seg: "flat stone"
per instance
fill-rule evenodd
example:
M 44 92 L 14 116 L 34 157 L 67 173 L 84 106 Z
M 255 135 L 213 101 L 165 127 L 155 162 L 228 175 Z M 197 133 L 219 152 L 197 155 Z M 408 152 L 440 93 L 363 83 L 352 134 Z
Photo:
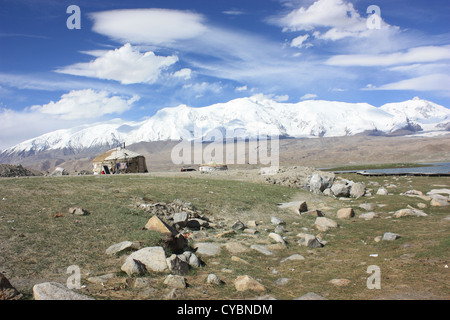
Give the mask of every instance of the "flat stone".
M 334 228 L 338 227 L 338 223 L 333 220 L 329 218 L 323 217 L 317 217 L 314 224 L 319 231 L 326 231 L 330 229 L 330 228 Z
M 276 217 L 271 217 L 271 223 L 275 225 L 281 225 L 286 223 L 280 218 Z
M 377 216 L 375 212 L 369 212 L 367 213 L 361 214 L 357 217 L 359 218 L 367 220 L 366 221 L 374 219 L 376 216 L 377 218 Z
M 294 254 L 281 260 L 280 263 L 284 263 L 290 261 L 296 261 L 305 260 L 305 259 L 302 255 L 298 254 Z
M 37 284 L 33 286 L 33 296 L 35 300 L 95 300 L 85 295 L 83 295 L 75 292 L 69 289 L 65 286 L 59 283 L 55 282 L 46 282 L 44 283 Z
M 273 255 L 273 253 L 266 248 L 266 247 L 262 245 L 254 244 L 253 246 L 252 244 L 250 248 L 259 252 L 265 255 Z
M 196 251 L 196 253 L 199 255 L 210 256 L 214 256 L 219 254 L 220 252 L 220 244 L 214 243 L 210 243 L 205 242 L 201 243 L 197 243 L 194 248 L 198 249 Z
M 347 279 L 333 279 L 329 281 L 331 282 L 330 283 L 337 286 L 347 286 L 351 281 Z
M 279 243 L 285 244 L 285 243 L 284 239 L 279 235 L 280 234 L 274 233 L 273 232 L 269 234 L 269 238 L 270 238 L 276 242 Z
M 242 244 L 243 243 L 232 241 L 234 242 L 228 242 L 224 244 L 224 246 L 230 253 L 234 254 L 245 253 L 250 251 L 250 248 Z
M 384 234 L 382 238 L 382 240 L 388 241 L 392 241 L 397 239 L 401 237 L 398 234 L 389 232 L 388 232 L 384 233 Z
M 129 241 L 122 241 L 124 242 L 117 243 L 112 245 L 106 249 L 106 254 L 111 255 L 113 255 L 127 249 L 132 247 L 133 246 L 133 242 Z

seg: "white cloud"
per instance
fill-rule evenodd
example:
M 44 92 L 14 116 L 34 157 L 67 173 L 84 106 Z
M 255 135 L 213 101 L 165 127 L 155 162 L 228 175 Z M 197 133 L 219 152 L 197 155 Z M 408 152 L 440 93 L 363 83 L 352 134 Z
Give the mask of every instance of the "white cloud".
M 304 95 L 299 99 L 303 100 L 307 100 L 314 99 L 318 97 L 317 94 L 315 94 L 309 93 Z
M 134 96 L 126 100 L 125 98 L 117 96 L 112 96 L 108 91 L 95 91 L 91 89 L 87 89 L 83 90 L 74 90 L 66 94 L 62 95 L 60 100 L 56 102 L 51 101 L 50 103 L 43 105 L 37 105 L 30 107 L 30 111 L 54 116 L 66 120 L 89 119 L 98 118 L 107 114 L 120 114 L 130 109 L 135 101 L 139 100 L 139 96 Z
M 289 95 L 278 95 L 274 97 L 274 100 L 278 102 L 284 102 L 289 100 Z
M 292 40 L 290 46 L 292 47 L 301 48 L 305 46 L 304 42 L 309 38 L 309 34 L 305 34 L 307 35 L 302 35 L 297 37 Z
M 334 56 L 327 60 L 325 64 L 337 66 L 391 66 L 401 64 L 408 64 L 426 62 L 431 62 L 450 59 L 450 46 L 424 46 L 420 47 L 412 48 L 404 52 L 397 52 L 386 54 L 358 54 L 340 55 Z
M 157 81 L 162 71 L 166 69 L 178 61 L 178 56 L 157 56 L 152 51 L 141 53 L 128 43 L 121 47 L 121 48 L 104 52 L 103 54 L 96 52 L 96 54 L 101 54 L 94 60 L 87 63 L 79 63 L 56 70 L 56 72 L 74 75 L 98 78 L 100 79 L 115 80 L 123 84 L 144 83 L 152 84 Z
M 434 74 L 430 75 L 422 76 L 390 83 L 377 87 L 371 86 L 373 85 L 368 85 L 366 89 L 362 90 L 403 90 L 426 91 L 448 91 L 449 87 L 450 80 L 450 76 L 446 74 Z
M 192 70 L 188 68 L 184 68 L 180 70 L 175 72 L 173 75 L 174 77 L 179 78 L 184 78 L 182 79 L 187 80 L 191 79 L 191 76 Z
M 247 85 L 242 86 L 238 87 L 235 89 L 238 93 L 239 92 L 247 91 L 248 89 Z
M 205 18 L 202 15 L 187 11 L 163 9 L 124 9 L 120 10 L 105 11 L 91 14 L 90 17 L 94 20 L 93 31 L 107 36 L 123 43 L 166 45 L 176 41 L 190 39 L 197 37 L 203 33 L 206 29 L 203 23 Z

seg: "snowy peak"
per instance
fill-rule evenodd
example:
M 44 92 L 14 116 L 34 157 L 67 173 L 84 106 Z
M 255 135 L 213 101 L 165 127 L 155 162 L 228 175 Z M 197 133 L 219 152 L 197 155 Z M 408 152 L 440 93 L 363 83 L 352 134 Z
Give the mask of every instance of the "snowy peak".
M 54 131 L 26 141 L 3 151 L 0 156 L 4 158 L 12 154 L 30 155 L 47 150 L 68 150 L 68 152 L 77 153 L 90 148 L 110 148 L 120 145 L 124 142 L 128 145 L 141 142 L 176 140 L 184 139 L 188 140 L 206 137 L 215 130 L 232 133 L 234 138 L 252 138 L 262 135 L 273 135 L 303 138 L 353 135 L 367 131 L 379 131 L 391 133 L 407 130 L 406 132 L 448 130 L 450 121 L 450 110 L 435 103 L 417 98 L 408 101 L 386 104 L 378 108 L 366 103 L 352 103 L 318 100 L 309 100 L 296 103 L 279 103 L 264 95 L 256 95 L 250 97 L 235 99 L 225 103 L 220 103 L 200 108 L 194 108 L 184 105 L 159 110 L 155 115 L 141 122 L 124 121 L 117 119 L 102 123 L 81 126 L 69 129 Z M 199 132 L 200 136 L 192 136 Z

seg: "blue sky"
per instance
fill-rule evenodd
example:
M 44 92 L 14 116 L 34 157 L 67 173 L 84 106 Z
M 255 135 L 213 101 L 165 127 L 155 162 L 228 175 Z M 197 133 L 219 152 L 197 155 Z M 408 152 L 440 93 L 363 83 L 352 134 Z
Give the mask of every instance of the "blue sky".
M 416 1 L 396 0 L 383 1 L 367 0 L 214 0 L 116 1 L 0 0 L 0 143 L 0 150 L 53 130 L 118 118 L 137 121 L 150 117 L 159 109 L 184 104 L 195 108 L 258 94 L 269 95 L 276 101 L 294 103 L 308 99 L 369 103 L 375 106 L 412 99 L 415 95 L 450 108 L 450 2 L 446 0 Z M 80 10 L 80 20 L 72 20 L 73 11 L 67 12 L 69 5 L 77 5 Z M 369 5 L 376 5 L 380 10 L 380 19 L 367 12 Z M 81 29 L 68 29 L 66 20 L 80 22 Z

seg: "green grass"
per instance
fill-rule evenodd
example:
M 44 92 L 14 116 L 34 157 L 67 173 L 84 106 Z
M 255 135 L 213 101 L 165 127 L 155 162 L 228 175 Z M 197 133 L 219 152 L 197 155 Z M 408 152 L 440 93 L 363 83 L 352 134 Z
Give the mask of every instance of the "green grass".
M 219 256 L 202 258 L 207 266 L 190 271 L 186 277 L 189 287 L 183 292 L 182 299 L 242 299 L 254 297 L 262 293 L 249 292 L 241 293 L 234 289 L 233 281 L 237 276 L 246 274 L 260 280 L 269 294 L 279 299 L 291 299 L 312 291 L 330 299 L 371 299 L 401 292 L 429 292 L 438 297 L 449 298 L 449 276 L 448 272 L 450 239 L 449 222 L 442 221 L 449 213 L 448 207 L 427 207 L 424 211 L 429 217 L 416 217 L 392 218 L 392 212 L 410 205 L 414 207 L 425 200 L 399 195 L 407 190 L 415 189 L 425 193 L 437 185 L 450 185 L 449 178 L 435 177 L 366 177 L 355 174 L 344 174 L 344 178 L 363 182 L 376 193 L 378 185 L 392 185 L 388 190 L 393 195 L 366 197 L 346 202 L 328 197 L 314 195 L 306 191 L 274 185 L 219 179 L 175 177 L 157 177 L 146 175 L 10 178 L 0 180 L 0 205 L 0 270 L 13 282 L 22 283 L 18 289 L 31 297 L 32 284 L 43 281 L 58 281 L 62 283 L 67 280 L 66 268 L 71 265 L 78 265 L 82 272 L 82 283 L 87 285 L 86 293 L 102 299 L 139 299 L 139 290 L 122 285 L 127 276 L 119 271 L 124 254 L 112 257 L 106 256 L 105 251 L 110 245 L 126 240 L 139 241 L 145 246 L 160 245 L 161 239 L 158 233 L 142 229 L 150 217 L 135 205 L 144 201 L 172 202 L 175 198 L 192 203 L 197 209 L 209 213 L 217 221 L 226 222 L 227 228 L 208 231 L 210 241 L 224 243 L 231 240 L 249 244 L 259 242 L 270 244 L 268 233 L 274 231 L 269 218 L 275 214 L 286 221 L 288 246 L 284 249 L 274 251 L 274 256 L 265 256 L 255 251 L 237 255 L 249 264 L 231 261 L 232 255 L 223 248 Z M 340 227 L 320 234 L 328 242 L 324 248 L 314 249 L 298 246 L 295 235 L 300 232 L 319 234 L 313 225 L 315 217 L 297 215 L 277 207 L 276 203 L 289 201 L 295 198 L 306 199 L 310 208 L 326 205 L 324 212 L 339 223 Z M 217 239 L 215 234 L 228 230 L 236 219 L 243 221 L 256 220 L 261 223 L 257 237 L 240 232 L 227 238 Z M 367 269 L 368 265 L 379 265 L 382 276 L 382 290 L 370 290 L 366 289 Z M 85 278 L 112 272 L 119 275 L 118 284 L 111 284 L 110 290 L 87 283 Z M 357 216 L 365 211 L 358 206 L 365 201 L 386 206 L 373 209 L 380 217 L 366 222 Z M 157 292 L 147 298 L 161 299 L 166 288 L 162 283 L 166 274 L 149 274 L 152 286 Z M 334 216 L 338 208 L 351 206 L 356 212 L 357 217 L 340 221 Z M 226 284 L 217 287 L 206 285 L 204 280 L 209 273 L 216 273 Z M 401 238 L 392 242 L 374 242 L 375 236 L 382 236 L 386 231 L 400 234 Z M 86 216 L 75 216 L 68 213 L 67 208 L 80 205 L 92 214 Z M 280 260 L 293 254 L 302 254 L 306 260 L 280 264 Z M 336 287 L 328 282 L 334 278 L 350 279 L 351 283 L 344 287 Z M 280 277 L 291 278 L 286 286 L 277 286 L 273 283 Z M 368 256 L 374 253 L 379 254 L 377 258 Z M 62 212 L 63 217 L 53 217 Z

